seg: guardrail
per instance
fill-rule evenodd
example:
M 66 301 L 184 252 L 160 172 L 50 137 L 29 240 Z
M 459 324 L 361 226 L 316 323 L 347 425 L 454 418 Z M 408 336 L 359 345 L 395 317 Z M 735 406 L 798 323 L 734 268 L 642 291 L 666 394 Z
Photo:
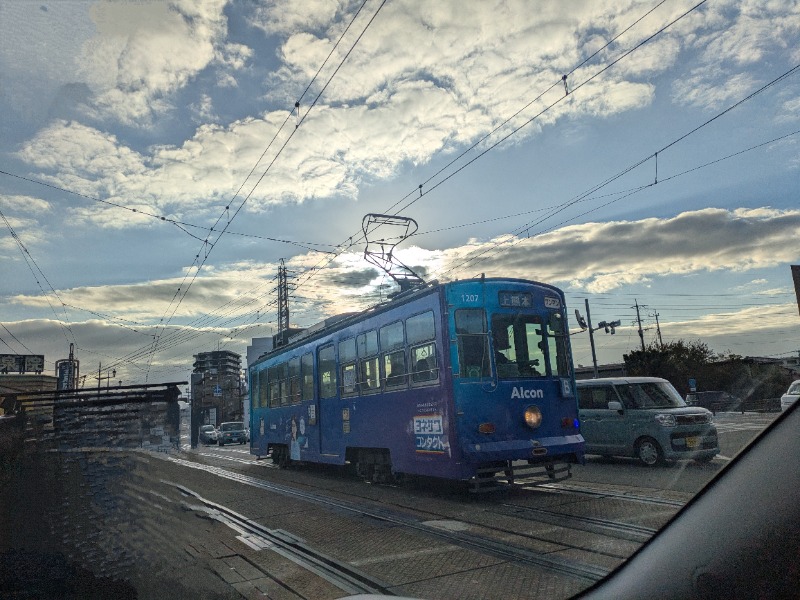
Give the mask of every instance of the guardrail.
M 687 404 L 694 406 L 699 406 L 708 409 L 714 414 L 718 412 L 741 412 L 742 414 L 746 412 L 780 412 L 780 398 L 750 398 L 743 400 L 735 398 L 713 399 L 703 398 L 702 396 L 694 402 L 688 401 Z

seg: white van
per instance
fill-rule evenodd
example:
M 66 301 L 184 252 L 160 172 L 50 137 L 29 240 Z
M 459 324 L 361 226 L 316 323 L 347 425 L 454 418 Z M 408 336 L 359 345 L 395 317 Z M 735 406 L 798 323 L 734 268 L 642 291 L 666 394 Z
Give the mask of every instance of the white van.
M 711 412 L 704 408 L 687 405 L 672 385 L 665 379 L 650 377 L 617 377 L 577 381 L 581 433 L 586 441 L 585 453 L 636 457 L 644 464 L 650 466 L 662 463 L 666 460 L 693 459 L 699 462 L 709 462 L 719 451 L 717 433 Z

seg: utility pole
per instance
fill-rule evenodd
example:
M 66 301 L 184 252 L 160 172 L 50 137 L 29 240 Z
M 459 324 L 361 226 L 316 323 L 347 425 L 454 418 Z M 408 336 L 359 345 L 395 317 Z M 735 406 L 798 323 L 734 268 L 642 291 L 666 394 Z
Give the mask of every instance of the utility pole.
M 585 321 L 576 308 L 575 313 L 579 325 L 583 331 L 588 329 L 590 338 L 590 344 L 592 353 L 594 377 L 595 379 L 599 377 L 595 346 L 593 333 L 597 330 L 604 329 L 606 333 L 615 334 L 615 328 L 621 325 L 621 320 L 609 321 L 603 321 L 599 322 L 596 328 L 592 327 L 590 311 L 588 297 L 585 301 L 587 316 Z
M 590 339 L 591 350 L 592 354 L 594 374 L 594 378 L 597 379 L 599 376 L 596 355 L 591 318 L 588 297 L 585 301 L 585 306 L 587 314 L 587 322 Z
M 660 316 L 658 312 L 655 312 L 653 316 L 654 316 L 656 320 L 657 330 L 657 334 L 659 342 L 659 346 L 663 349 L 663 342 L 660 329 L 659 316 Z
M 642 327 L 640 313 L 640 308 L 638 304 L 638 300 L 635 299 L 635 307 L 637 316 L 638 328 L 638 334 L 640 338 L 641 346 L 642 351 L 645 352 L 644 333 Z

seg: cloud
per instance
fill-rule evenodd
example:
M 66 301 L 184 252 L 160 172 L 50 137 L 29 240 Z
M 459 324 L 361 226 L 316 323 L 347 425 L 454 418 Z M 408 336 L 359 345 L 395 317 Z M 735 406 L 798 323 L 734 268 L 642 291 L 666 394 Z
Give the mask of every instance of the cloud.
M 800 229 L 800 211 L 765 208 L 728 210 L 712 208 L 682 213 L 672 218 L 662 219 L 650 218 L 637 221 L 616 221 L 569 226 L 528 239 L 500 238 L 482 243 L 474 242 L 466 247 L 445 251 L 443 260 L 449 277 L 479 269 L 489 274 L 515 276 L 576 285 L 594 293 L 605 292 L 628 284 L 646 282 L 656 277 L 728 270 L 745 271 L 797 261 L 800 257 L 800 248 L 794 242 Z M 472 256 L 479 259 L 468 262 Z
M 693 275 L 723 270 L 744 271 L 798 261 L 800 252 L 794 241 L 800 228 L 800 211 L 763 208 L 734 210 L 708 209 L 682 213 L 670 218 L 579 224 L 523 240 L 508 236 L 492 240 L 471 240 L 465 247 L 435 251 L 416 246 L 396 250 L 398 259 L 444 280 L 484 273 L 489 276 L 529 278 L 593 292 L 609 292 L 631 283 L 651 282 L 655 288 L 659 278 L 675 275 Z M 80 346 L 116 357 L 138 348 L 136 363 L 118 369 L 136 369 L 142 377 L 153 336 L 160 334 L 163 345 L 156 362 L 164 365 L 201 347 L 204 339 L 225 341 L 234 351 L 242 350 L 251 337 L 271 334 L 278 316 L 274 278 L 278 264 L 241 261 L 235 263 L 211 265 L 200 273 L 166 329 L 160 327 L 163 317 L 173 314 L 176 291 L 187 283 L 179 277 L 138 284 L 79 287 L 59 291 L 59 299 L 64 303 Z M 299 254 L 285 262 L 292 276 L 291 320 L 294 326 L 309 326 L 327 316 L 364 309 L 386 299 L 396 285 L 365 262 L 362 254 L 353 251 L 334 258 L 316 253 Z M 662 330 L 669 339 L 702 339 L 717 349 L 737 348 L 747 342 L 748 331 L 786 327 L 786 313 L 796 314 L 794 305 L 774 307 L 770 305 L 714 314 L 688 321 L 662 322 Z M 21 294 L 7 299 L 10 306 L 49 309 L 45 297 Z M 487 250 L 484 261 L 464 265 L 469 256 Z M 64 336 L 48 322 L 50 340 Z M 760 286 L 767 282 L 756 278 L 749 286 Z M 622 340 L 623 327 L 616 337 Z
M 779 210 L 767 207 L 752 209 L 706 209 L 682 213 L 674 217 L 572 225 L 528 239 L 509 236 L 485 241 L 473 240 L 461 247 L 431 251 L 418 246 L 395 249 L 398 259 L 423 274 L 445 281 L 485 271 L 487 276 L 520 277 L 601 293 L 637 283 L 650 283 L 661 277 L 705 273 L 723 270 L 744 272 L 799 261 L 800 249 L 794 242 L 800 229 L 800 210 Z M 318 320 L 320 309 L 325 314 L 364 309 L 386 294 L 386 286 L 392 280 L 367 264 L 361 253 L 348 252 L 331 259 L 317 253 L 300 254 L 285 263 L 296 275 L 297 294 L 310 302 L 298 312 L 310 321 Z M 203 268 L 175 316 L 184 319 L 217 312 L 217 307 L 230 305 L 224 311 L 229 318 L 261 312 L 275 311 L 274 278 L 278 264 L 249 261 Z M 75 288 L 58 292 L 64 303 L 100 312 L 109 312 L 144 321 L 161 319 L 183 281 L 175 278 L 140 284 Z M 46 298 L 20 295 L 12 298 L 13 303 L 46 308 Z
M 91 14 L 98 33 L 83 44 L 80 71 L 97 96 L 91 101 L 91 113 L 100 118 L 111 117 L 128 126 L 148 126 L 153 117 L 171 108 L 170 95 L 183 87 L 204 69 L 216 61 L 234 68 L 241 65 L 249 54 L 243 47 L 226 45 L 227 21 L 223 11 L 226 0 L 207 0 L 200 2 L 179 0 L 167 3 L 102 2 L 92 7 Z
M 671 66 L 684 47 L 703 48 L 727 26 L 746 18 L 762 24 L 780 16 L 779 33 L 762 52 L 787 44 L 797 16 L 790 10 L 750 5 L 693 15 L 692 26 L 657 38 L 575 92 L 577 86 L 672 17 L 657 11 L 568 78 L 573 92 L 564 99 L 560 76 L 645 13 L 639 2 L 615 3 L 614 10 L 594 2 L 577 6 L 546 3 L 533 12 L 527 2 L 508 2 L 501 7 L 478 2 L 465 11 L 458 2 L 421 3 L 409 0 L 386 4 L 296 132 L 296 116 L 279 132 L 292 107 L 286 99 L 302 92 L 338 39 L 357 5 L 320 0 L 306 3 L 282 2 L 251 8 L 251 23 L 279 41 L 277 66 L 269 80 L 271 109 L 222 124 L 208 91 L 198 90 L 187 117 L 201 124 L 188 138 L 136 150 L 123 139 L 95 126 L 56 120 L 25 144 L 17 155 L 34 167 L 48 170 L 47 181 L 78 192 L 186 220 L 209 219 L 218 216 L 258 162 L 254 177 L 244 186 L 240 200 L 249 195 L 244 211 L 264 212 L 274 205 L 335 197 L 356 198 L 363 184 L 393 178 L 403 167 L 420 165 L 476 142 L 556 82 L 557 86 L 518 115 L 492 139 L 498 139 L 557 101 L 561 101 L 508 141 L 517 144 L 558 120 L 588 115 L 604 119 L 652 104 L 657 91 L 652 78 Z M 232 74 L 263 58 L 253 48 L 229 40 L 223 1 L 202 3 L 140 4 L 106 2 L 92 9 L 97 32 L 85 45 L 83 74 L 95 95 L 88 100 L 99 119 L 112 116 L 129 125 L 145 124 L 171 108 L 172 97 L 208 68 L 216 68 L 217 85 L 236 86 Z M 704 64 L 689 73 L 673 90 L 676 102 L 715 107 L 753 88 L 758 79 L 747 72 L 728 76 L 727 66 L 714 66 L 704 54 Z M 299 107 L 303 116 L 370 16 L 362 13 Z M 141 218 L 111 218 L 103 208 L 80 211 L 76 217 L 102 227 L 140 226 Z M 728 46 L 748 49 L 753 44 L 737 30 L 726 37 Z M 292 134 L 291 140 L 274 163 L 275 154 Z M 252 188 L 270 164 L 263 184 Z M 734 54 L 744 58 L 752 49 Z
M 0 205 L 4 218 L 0 227 L 4 230 L 11 229 L 16 236 L 8 235 L 0 236 L 0 259 L 18 261 L 23 260 L 17 240 L 29 250 L 38 245 L 46 243 L 50 236 L 39 227 L 38 218 L 51 212 L 52 208 L 48 201 L 25 195 L 12 195 L 0 194 Z
M 729 1 L 710 5 L 689 22 L 692 30 L 683 30 L 686 47 L 700 50 L 700 66 L 696 67 L 681 81 L 676 82 L 673 87 L 673 99 L 678 103 L 715 109 L 733 99 L 737 99 L 769 80 L 760 69 L 750 73 L 742 70 L 755 65 L 763 65 L 776 55 L 796 46 L 796 41 L 800 35 L 800 6 L 795 2 L 787 3 L 758 0 L 748 0 L 743 2 Z
M 673 86 L 673 99 L 680 103 L 711 109 L 718 109 L 736 100 L 743 98 L 757 87 L 758 80 L 751 73 L 738 73 L 725 79 L 726 74 L 721 68 L 710 66 L 705 66 L 695 70 L 686 78 L 675 82 Z M 717 74 L 711 78 L 710 74 Z

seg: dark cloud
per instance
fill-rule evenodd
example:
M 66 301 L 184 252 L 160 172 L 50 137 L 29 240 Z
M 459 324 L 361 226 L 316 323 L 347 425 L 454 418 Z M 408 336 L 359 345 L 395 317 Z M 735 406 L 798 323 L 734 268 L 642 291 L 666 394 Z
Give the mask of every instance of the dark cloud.
M 346 271 L 333 274 L 327 277 L 329 283 L 336 286 L 351 288 L 359 288 L 367 285 L 380 274 L 376 269 L 368 268 L 367 269 Z
M 767 267 L 800 260 L 800 247 L 794 241 L 800 228 L 800 211 L 777 211 L 769 208 L 729 210 L 709 208 L 680 214 L 670 219 L 648 219 L 602 223 L 590 223 L 562 228 L 553 232 L 505 244 L 488 243 L 478 247 L 464 259 L 453 260 L 455 264 L 470 272 L 478 269 L 487 273 L 518 276 L 556 282 L 582 280 L 604 291 L 625 283 L 651 277 L 726 269 L 741 270 Z M 612 275 L 599 284 L 601 278 Z

